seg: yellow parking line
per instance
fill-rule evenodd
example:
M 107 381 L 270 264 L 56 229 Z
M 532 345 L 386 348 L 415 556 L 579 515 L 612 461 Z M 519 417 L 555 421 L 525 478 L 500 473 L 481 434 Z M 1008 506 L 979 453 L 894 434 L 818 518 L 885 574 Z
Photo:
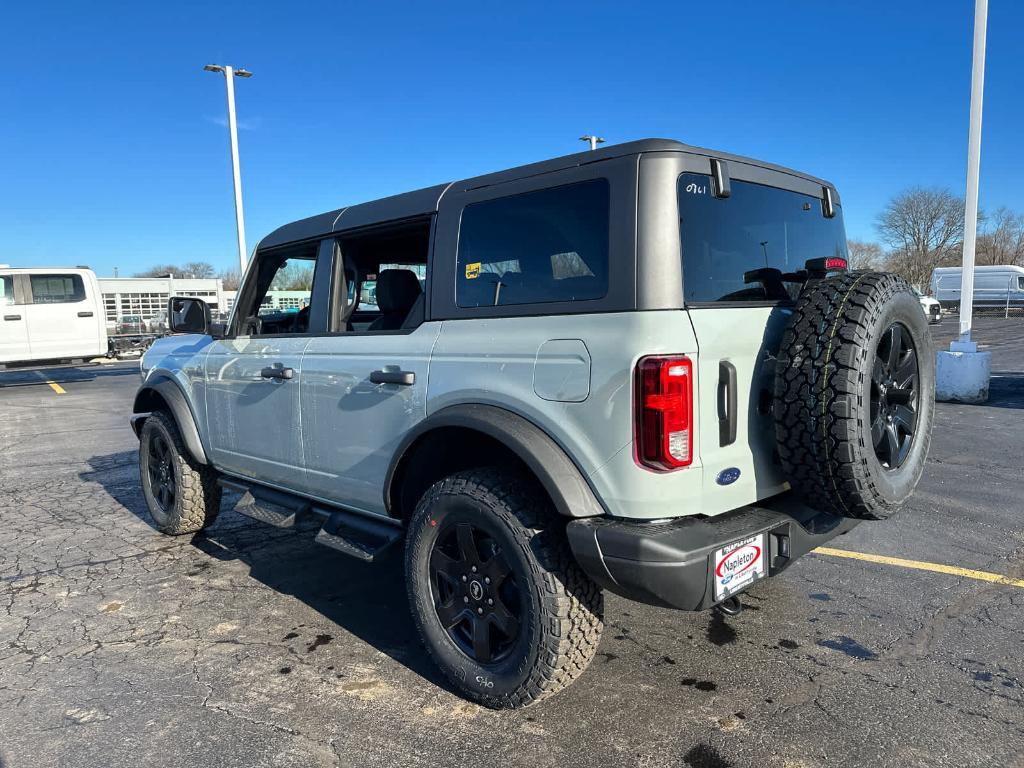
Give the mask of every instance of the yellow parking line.
M 818 547 L 814 552 L 820 554 L 890 565 L 963 577 L 999 584 L 1024 588 L 1024 580 L 1016 579 L 993 573 L 940 564 L 872 554 L 863 553 L 828 547 Z
M 50 380 L 45 381 L 56 394 L 64 394 L 67 392 L 60 386 L 62 385 Z

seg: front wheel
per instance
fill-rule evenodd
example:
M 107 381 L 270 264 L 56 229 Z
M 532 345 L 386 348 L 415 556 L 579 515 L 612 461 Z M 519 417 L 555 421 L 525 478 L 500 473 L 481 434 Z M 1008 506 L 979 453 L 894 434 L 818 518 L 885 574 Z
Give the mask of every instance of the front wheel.
M 560 522 L 541 490 L 530 479 L 490 469 L 459 472 L 435 484 L 419 502 L 409 525 L 406 553 L 406 574 L 413 617 L 432 657 L 453 684 L 467 697 L 493 709 L 529 706 L 569 685 L 584 671 L 596 653 L 602 629 L 603 598 L 600 589 L 580 569 L 571 555 Z
M 172 417 L 165 413 L 157 411 L 147 418 L 141 430 L 139 459 L 142 488 L 149 511 L 160 531 L 173 535 L 197 532 L 211 524 L 219 512 L 222 491 L 217 481 L 216 473 L 209 467 L 194 461 L 184 446 L 184 442 Z

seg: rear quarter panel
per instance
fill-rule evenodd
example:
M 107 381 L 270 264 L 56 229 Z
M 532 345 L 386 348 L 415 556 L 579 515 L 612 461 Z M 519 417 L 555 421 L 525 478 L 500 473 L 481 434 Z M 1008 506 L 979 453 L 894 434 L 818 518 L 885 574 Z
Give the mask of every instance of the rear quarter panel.
M 539 426 L 567 452 L 613 515 L 643 518 L 666 517 L 701 512 L 698 502 L 702 483 L 698 460 L 686 470 L 659 474 L 638 466 L 633 456 L 633 368 L 642 355 L 683 353 L 696 357 L 697 345 L 687 313 L 680 310 L 552 316 L 444 320 L 431 358 L 427 397 L 427 414 L 461 403 L 485 403 L 513 411 Z M 583 364 L 576 345 L 565 341 L 579 341 L 585 347 L 589 380 L 585 393 L 578 380 Z M 561 371 L 569 379 L 561 389 L 553 385 Z

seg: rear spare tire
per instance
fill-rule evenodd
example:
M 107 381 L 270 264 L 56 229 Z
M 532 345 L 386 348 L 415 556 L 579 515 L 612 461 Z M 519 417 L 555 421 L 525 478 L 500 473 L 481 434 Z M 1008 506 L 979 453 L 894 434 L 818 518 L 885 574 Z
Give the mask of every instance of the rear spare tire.
M 778 448 L 782 466 L 791 486 L 809 505 L 844 516 L 866 519 L 883 519 L 895 512 L 914 490 L 922 473 L 929 446 L 934 404 L 934 354 L 926 318 L 914 293 L 903 279 L 887 273 L 853 272 L 818 281 L 804 289 L 783 337 L 777 361 L 774 410 Z

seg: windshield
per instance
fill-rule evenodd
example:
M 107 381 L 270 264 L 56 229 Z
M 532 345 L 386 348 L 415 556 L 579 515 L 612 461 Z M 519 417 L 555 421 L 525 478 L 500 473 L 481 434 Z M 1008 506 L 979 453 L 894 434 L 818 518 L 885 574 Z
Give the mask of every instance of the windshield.
M 823 216 L 822 201 L 818 197 L 744 181 L 732 180 L 730 198 L 718 198 L 713 195 L 710 175 L 681 174 L 678 184 L 684 291 L 686 302 L 774 301 L 794 298 L 799 289 L 795 274 L 809 259 L 834 256 L 847 258 L 847 248 L 841 208 L 837 204 L 835 216 L 830 219 Z

